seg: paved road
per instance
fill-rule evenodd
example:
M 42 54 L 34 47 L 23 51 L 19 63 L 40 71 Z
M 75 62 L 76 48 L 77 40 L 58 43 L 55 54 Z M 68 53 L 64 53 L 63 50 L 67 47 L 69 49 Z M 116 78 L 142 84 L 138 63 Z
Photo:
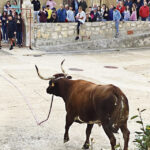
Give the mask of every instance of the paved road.
M 141 109 L 145 108 L 148 110 L 143 114 L 143 118 L 146 124 L 150 123 L 150 107 L 149 103 L 150 93 L 150 49 L 136 49 L 103 53 L 91 52 L 87 54 L 83 53 L 74 54 L 70 53 L 52 54 L 36 50 L 32 51 L 27 49 L 17 49 L 10 51 L 4 48 L 0 53 L 0 95 L 1 99 L 0 112 L 0 150 L 75 150 L 81 149 L 85 139 L 85 131 L 86 125 L 81 125 L 75 124 L 71 127 L 70 134 L 70 141 L 63 145 L 63 138 L 65 122 L 65 110 L 63 101 L 59 98 L 55 97 L 51 115 L 49 120 L 40 127 L 36 125 L 36 123 L 24 99 L 27 100 L 38 120 L 42 120 L 46 118 L 48 111 L 51 97 L 47 95 L 45 90 L 48 86 L 48 82 L 39 79 L 35 71 L 34 65 L 37 64 L 41 72 L 45 76 L 50 76 L 56 73 L 60 72 L 60 63 L 65 57 L 66 61 L 64 67 L 67 73 L 73 76 L 74 79 L 85 79 L 100 84 L 114 84 L 120 87 L 128 97 L 130 108 L 130 117 L 137 114 L 137 108 L 140 107 Z M 96 125 L 95 126 L 92 133 L 95 142 L 94 145 L 94 150 L 99 150 L 101 149 L 110 150 L 109 142 L 103 130 Z M 136 149 L 133 143 L 134 136 L 134 132 L 140 128 L 134 121 L 129 120 L 129 128 L 131 132 L 130 145 L 130 150 Z M 116 135 L 117 141 L 122 143 L 122 135 Z M 117 68 L 106 68 L 103 66 L 112 66 Z M 14 86 L 18 87 L 21 92 L 20 94 L 17 89 Z M 72 68 L 75 68 L 75 72 Z

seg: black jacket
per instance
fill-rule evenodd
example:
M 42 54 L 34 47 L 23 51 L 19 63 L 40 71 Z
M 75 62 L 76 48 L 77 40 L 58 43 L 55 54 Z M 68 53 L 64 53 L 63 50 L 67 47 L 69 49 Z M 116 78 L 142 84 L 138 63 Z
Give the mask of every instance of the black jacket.
M 81 6 L 83 10 L 84 11 L 85 11 L 87 7 L 87 3 L 85 1 L 81 2 L 80 0 L 79 6 Z
M 40 9 L 40 7 L 41 5 L 39 0 L 35 1 L 37 0 L 32 0 L 31 4 L 32 2 L 34 9 L 34 11 L 39 11 Z
M 22 19 L 17 19 L 16 22 L 16 26 L 17 28 L 16 27 L 17 32 L 22 32 Z
M 16 32 L 16 22 L 13 20 L 9 20 L 8 23 L 7 27 L 8 33 L 12 33 Z
M 74 12 L 75 10 L 75 0 L 73 0 L 71 4 L 71 5 L 73 9 Z M 77 1 L 78 7 L 79 5 L 78 0 Z
M 104 11 L 103 18 L 107 20 L 109 20 L 109 12 L 108 11 Z
M 6 27 L 7 25 L 7 16 L 1 16 L 2 23 L 2 27 Z M 4 18 L 5 18 L 5 19 L 4 20 Z

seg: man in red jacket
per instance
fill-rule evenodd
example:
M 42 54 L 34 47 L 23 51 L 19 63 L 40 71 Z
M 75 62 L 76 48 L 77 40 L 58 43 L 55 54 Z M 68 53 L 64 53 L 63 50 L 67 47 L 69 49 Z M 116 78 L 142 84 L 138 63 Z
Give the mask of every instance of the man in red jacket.
M 147 2 L 144 2 L 144 6 L 141 6 L 140 11 L 139 9 L 139 13 L 141 17 L 142 22 L 143 21 L 147 21 L 146 20 L 149 15 L 149 7 L 147 6 Z
M 121 20 L 125 19 L 124 18 L 124 13 L 125 9 L 124 2 L 123 1 L 119 1 L 118 5 L 117 5 L 116 9 L 120 11 L 121 16 Z

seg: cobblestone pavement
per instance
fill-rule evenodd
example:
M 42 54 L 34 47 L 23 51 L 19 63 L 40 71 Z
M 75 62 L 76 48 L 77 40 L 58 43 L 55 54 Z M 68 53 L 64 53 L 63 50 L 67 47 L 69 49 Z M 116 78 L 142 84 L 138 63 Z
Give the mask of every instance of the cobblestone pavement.
M 137 107 L 148 109 L 143 113 L 143 117 L 145 124 L 150 124 L 150 107 L 149 103 L 150 93 L 150 48 L 145 49 L 139 49 L 101 53 L 80 53 L 76 54 L 68 53 L 55 54 L 43 52 L 35 50 L 32 51 L 25 48 L 20 49 L 16 48 L 12 51 L 7 50 L 7 48 L 0 50 L 0 103 L 1 101 L 0 110 L 0 150 L 80 150 L 85 140 L 85 131 L 86 125 L 73 124 L 70 130 L 70 141 L 63 145 L 63 138 L 65 122 L 65 111 L 64 102 L 59 97 L 55 97 L 51 115 L 48 121 L 41 126 L 37 126 L 35 121 L 23 97 L 24 96 L 28 102 L 37 118 L 40 121 L 46 118 L 49 108 L 51 96 L 46 94 L 46 89 L 49 82 L 40 80 L 37 76 L 34 65 L 36 64 L 39 68 L 43 76 L 50 76 L 56 73 L 60 72 L 60 62 L 65 58 L 64 68 L 68 74 L 72 75 L 74 79 L 85 79 L 100 84 L 114 84 L 120 87 L 128 97 L 130 109 L 130 117 L 137 114 Z M 109 141 L 101 127 L 95 126 L 90 137 L 93 137 L 95 142 L 93 146 L 93 150 L 110 150 Z M 129 149 L 131 150 L 136 149 L 133 143 L 134 135 L 135 131 L 139 130 L 139 126 L 133 121 L 129 119 L 128 124 L 131 132 Z M 122 135 L 116 133 L 117 141 L 122 143 Z M 14 86 L 18 87 L 23 94 L 22 96 Z M 109 68 L 103 66 L 114 66 Z

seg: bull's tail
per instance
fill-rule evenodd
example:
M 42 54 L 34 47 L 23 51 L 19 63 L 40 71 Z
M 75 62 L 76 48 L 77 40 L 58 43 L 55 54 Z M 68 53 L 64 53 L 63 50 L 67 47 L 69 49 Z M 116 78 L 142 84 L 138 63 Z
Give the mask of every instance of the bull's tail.
M 128 106 L 125 106 L 126 102 L 125 104 L 125 100 L 127 100 L 126 96 L 125 96 L 121 90 L 119 88 L 114 86 L 114 106 L 115 104 L 114 110 L 111 116 L 109 124 L 112 130 L 112 132 L 117 133 L 119 129 L 119 125 L 121 121 L 122 120 L 126 118 L 124 112 L 125 114 L 125 109 L 128 109 Z

